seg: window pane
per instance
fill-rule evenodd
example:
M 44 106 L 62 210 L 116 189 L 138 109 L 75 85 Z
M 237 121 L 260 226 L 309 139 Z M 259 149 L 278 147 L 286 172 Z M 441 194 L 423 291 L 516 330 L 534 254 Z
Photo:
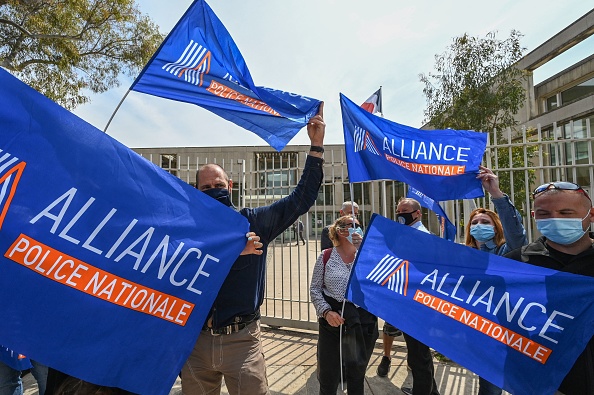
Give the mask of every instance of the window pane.
M 177 154 L 162 154 L 160 155 L 161 159 L 161 167 L 165 169 L 176 169 L 177 167 Z
M 546 99 L 546 111 L 550 111 L 558 107 L 557 98 L 557 94 Z
M 562 92 L 561 93 L 562 103 L 565 105 L 571 102 L 579 99 L 594 93 L 594 78 L 591 79 L 580 84 L 570 88 Z

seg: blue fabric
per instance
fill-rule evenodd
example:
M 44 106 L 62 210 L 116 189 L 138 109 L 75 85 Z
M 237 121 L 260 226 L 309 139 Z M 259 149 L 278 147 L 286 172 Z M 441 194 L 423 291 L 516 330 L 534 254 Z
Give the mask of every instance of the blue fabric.
M 263 255 L 242 255 L 238 257 L 223 284 L 213 306 L 213 328 L 219 328 L 233 323 L 236 316 L 250 315 L 258 311 L 264 299 L 266 268 L 266 260 L 268 244 L 296 221 L 299 216 L 307 212 L 314 203 L 318 193 L 323 177 L 323 159 L 311 156 L 307 156 L 301 179 L 294 191 L 288 196 L 275 202 L 270 205 L 256 208 L 244 208 L 239 212 L 249 220 L 250 230 L 257 234 L 263 244 Z
M 451 222 L 441 207 L 438 202 L 413 187 L 409 186 L 408 189 L 407 197 L 412 198 L 418 201 L 421 206 L 429 209 L 435 212 L 439 221 L 442 237 L 448 240 L 454 241 L 456 236 L 456 227 Z
M 196 104 L 260 136 L 271 146 L 279 151 L 284 147 L 318 110 L 320 100 L 271 88 L 255 85 L 245 61 L 229 33 L 205 1 L 195 0 L 129 89 L 169 99 Z
M 554 393 L 563 379 L 594 333 L 594 278 L 557 271 L 526 264 L 450 242 L 429 234 L 425 234 L 374 214 L 356 259 L 346 296 L 350 300 L 489 381 L 511 393 L 518 395 Z
M 447 130 L 421 130 L 399 124 L 368 113 L 342 94 L 340 96 L 349 182 L 360 182 L 385 179 L 402 181 L 421 191 L 436 201 L 442 201 L 456 199 L 465 199 L 484 196 L 481 182 L 476 177 L 486 146 L 487 134 L 469 131 Z
M 169 391 L 191 350 L 221 285 L 235 260 L 245 246 L 248 223 L 244 217 L 144 159 L 115 140 L 49 100 L 4 71 L 0 70 L 0 219 L 0 299 L 2 303 L 0 338 L 5 345 L 35 360 L 73 376 L 98 384 L 121 388 L 140 394 L 163 394 Z

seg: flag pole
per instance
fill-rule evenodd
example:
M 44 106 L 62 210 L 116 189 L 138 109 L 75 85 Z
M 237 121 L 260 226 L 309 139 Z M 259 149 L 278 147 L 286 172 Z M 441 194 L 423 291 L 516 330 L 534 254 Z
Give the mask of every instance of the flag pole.
M 104 131 L 105 134 L 109 126 L 115 115 L 119 109 L 123 102 L 126 98 L 130 91 L 130 89 L 129 88 L 123 97 L 118 104 L 108 121 L 103 131 Z
M 382 210 L 382 215 L 387 218 L 387 200 L 386 181 L 382 179 L 381 184 L 381 188 Z M 379 112 L 381 117 L 384 118 L 383 109 L 382 87 L 383 86 L 380 86 L 379 93 Z
M 340 370 L 341 384 L 341 391 L 344 392 L 344 388 L 343 365 L 343 359 L 342 346 L 339 349 Z M 353 183 L 349 181 L 349 185 L 351 201 L 351 206 L 353 222 L 353 229 L 355 225 L 354 207 L 354 190 Z M 342 333 L 343 333 L 342 329 L 343 323 L 340 326 L 339 338 L 339 342 L 341 346 L 342 344 Z M 344 316 L 344 310 L 345 306 L 346 298 L 343 298 L 341 317 L 342 319 Z M 351 265 L 349 272 L 349 277 L 350 279 L 350 274 L 352 270 L 354 265 Z

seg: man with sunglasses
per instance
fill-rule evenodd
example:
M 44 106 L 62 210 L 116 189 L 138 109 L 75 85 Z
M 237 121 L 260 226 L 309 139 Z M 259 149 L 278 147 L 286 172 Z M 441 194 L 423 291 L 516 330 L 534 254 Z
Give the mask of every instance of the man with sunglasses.
M 413 388 L 406 387 L 402 387 L 401 390 L 405 395 L 440 395 L 434 377 L 434 371 L 433 358 L 429 347 L 403 332 L 403 334 L 407 347 L 407 363 L 412 372 L 413 378 Z M 420 203 L 416 200 L 411 198 L 402 198 L 398 201 L 397 210 L 397 221 L 404 225 L 410 226 L 422 232 L 430 233 L 425 226 L 421 223 L 422 216 Z M 384 377 L 389 373 L 391 361 L 391 355 L 394 338 L 397 334 L 402 332 L 393 326 L 386 322 L 383 328 L 383 345 L 384 355 L 377 370 L 377 376 Z
M 586 191 L 578 185 L 568 182 L 552 182 L 540 186 L 533 191 L 534 207 L 533 215 L 537 228 L 543 235 L 532 243 L 508 253 L 505 257 L 535 265 L 561 271 L 594 277 L 594 234 L 589 232 L 590 225 L 594 220 L 594 210 L 591 199 Z M 594 340 L 591 339 L 584 352 L 580 355 L 560 386 L 558 394 L 571 395 L 594 394 Z

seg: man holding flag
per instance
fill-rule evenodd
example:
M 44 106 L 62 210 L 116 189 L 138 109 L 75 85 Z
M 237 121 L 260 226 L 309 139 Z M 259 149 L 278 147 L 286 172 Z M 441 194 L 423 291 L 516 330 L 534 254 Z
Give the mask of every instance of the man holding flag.
M 242 255 L 235 262 L 221 288 L 191 354 L 182 370 L 182 389 L 184 394 L 211 394 L 220 393 L 223 376 L 230 394 L 268 394 L 268 388 L 265 363 L 260 336 L 260 309 L 264 296 L 267 245 L 292 224 L 314 204 L 323 178 L 323 143 L 325 132 L 322 103 L 317 115 L 311 118 L 307 126 L 311 145 L 300 182 L 290 195 L 268 206 L 251 209 L 243 208 L 239 212 L 249 220 L 251 230 L 261 238 L 263 254 Z M 225 205 L 232 207 L 230 197 L 232 182 L 222 167 L 212 164 L 201 166 L 196 175 L 197 188 Z

